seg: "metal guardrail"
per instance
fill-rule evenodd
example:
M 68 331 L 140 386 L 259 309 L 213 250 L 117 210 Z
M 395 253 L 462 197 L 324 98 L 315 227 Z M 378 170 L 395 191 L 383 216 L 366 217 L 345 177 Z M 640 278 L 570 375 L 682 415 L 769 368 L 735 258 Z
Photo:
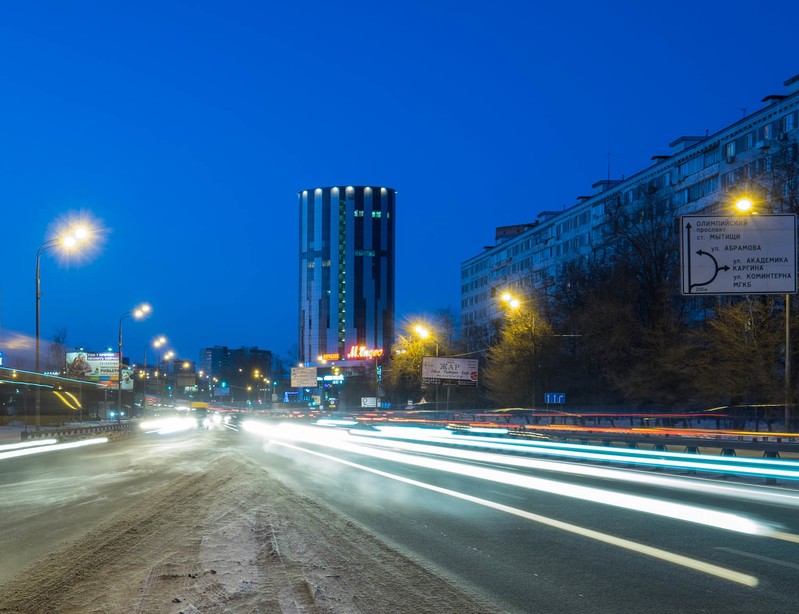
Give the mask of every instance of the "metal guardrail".
M 25 430 L 20 433 L 21 440 L 26 441 L 32 439 L 54 438 L 63 439 L 89 437 L 95 435 L 100 435 L 106 433 L 126 433 L 133 430 L 133 425 L 129 422 L 120 422 L 106 425 L 89 426 L 48 428 L 36 430 Z

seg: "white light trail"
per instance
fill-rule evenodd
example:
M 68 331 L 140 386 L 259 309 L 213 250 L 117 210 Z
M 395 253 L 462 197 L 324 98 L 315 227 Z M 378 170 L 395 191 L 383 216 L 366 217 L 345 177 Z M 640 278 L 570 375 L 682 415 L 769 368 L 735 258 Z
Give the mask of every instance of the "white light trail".
M 309 443 L 393 462 L 451 473 L 582 500 L 651 514 L 710 527 L 752 535 L 769 535 L 775 529 L 741 515 L 685 504 L 670 502 L 642 496 L 628 494 L 513 473 L 506 471 L 447 461 L 429 457 L 417 457 L 405 453 L 378 449 L 355 444 L 341 436 L 342 431 L 284 424 L 273 427 L 262 424 L 245 423 L 245 427 L 273 440 L 278 439 Z
M 384 445 L 414 453 L 429 454 L 471 461 L 504 465 L 581 476 L 594 477 L 667 488 L 678 490 L 738 498 L 763 503 L 776 504 L 793 507 L 799 507 L 799 492 L 783 491 L 762 487 L 719 483 L 702 478 L 674 477 L 646 472 L 599 467 L 552 460 L 544 460 L 527 457 L 459 449 L 437 445 L 429 445 L 391 439 L 385 439 L 350 431 L 351 438 L 369 445 Z
M 51 445 L 32 448 L 28 448 L 5 452 L 0 453 L 0 460 L 31 455 L 81 447 L 103 443 L 108 443 L 108 438 L 96 438 L 64 443 L 58 443 Z
M 196 419 L 192 417 L 169 417 L 165 418 L 158 418 L 145 421 L 140 424 L 140 428 L 149 434 L 153 433 L 162 434 L 170 434 L 194 429 L 198 427 L 198 423 Z
M 758 578 L 719 566 L 664 550 L 571 524 L 485 499 L 386 472 L 280 441 L 273 441 L 275 444 L 316 456 L 390 479 L 487 507 L 535 522 L 644 555 L 750 587 L 756 587 L 759 583 Z
M 597 446 L 573 444 L 564 444 L 553 442 L 499 441 L 495 438 L 472 436 L 460 436 L 446 430 L 414 429 L 415 433 L 403 434 L 400 427 L 380 427 L 380 433 L 372 435 L 378 437 L 383 436 L 396 439 L 413 439 L 459 446 L 500 450 L 606 462 L 633 463 L 646 466 L 720 473 L 799 480 L 799 462 L 773 459 L 757 459 L 734 457 L 704 457 L 693 454 L 632 449 L 613 448 L 597 451 Z M 364 432 L 362 436 L 371 436 Z
M 57 439 L 40 439 L 38 440 L 34 440 L 12 444 L 6 444 L 0 445 L 0 453 L 8 451 L 35 447 L 52 445 L 57 443 Z

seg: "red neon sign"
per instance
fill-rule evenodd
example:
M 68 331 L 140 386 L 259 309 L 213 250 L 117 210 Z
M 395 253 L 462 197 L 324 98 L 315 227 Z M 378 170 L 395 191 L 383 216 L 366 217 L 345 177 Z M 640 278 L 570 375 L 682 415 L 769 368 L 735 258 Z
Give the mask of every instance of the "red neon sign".
M 352 345 L 349 352 L 346 356 L 347 359 L 365 359 L 381 357 L 383 356 L 383 349 L 370 349 L 365 346 Z

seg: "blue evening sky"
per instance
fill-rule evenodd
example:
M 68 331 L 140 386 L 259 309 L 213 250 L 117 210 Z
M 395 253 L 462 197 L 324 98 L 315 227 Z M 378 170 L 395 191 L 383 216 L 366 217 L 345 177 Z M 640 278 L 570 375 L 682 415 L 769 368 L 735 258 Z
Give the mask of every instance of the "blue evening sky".
M 65 326 L 68 346 L 116 347 L 119 316 L 145 299 L 155 310 L 146 322 L 125 321 L 125 353 L 138 360 L 150 339 L 164 333 L 180 356 L 195 359 L 200 347 L 256 345 L 286 356 L 297 343 L 298 277 L 298 190 L 356 183 L 397 188 L 397 320 L 449 307 L 459 313 L 460 263 L 493 242 L 494 227 L 534 220 L 539 211 L 567 207 L 607 175 L 608 153 L 613 178 L 637 173 L 679 136 L 712 133 L 761 106 L 764 95 L 784 93 L 783 81 L 799 73 L 796 33 L 799 3 L 793 1 L 557 2 L 400 1 L 396 2 L 6 1 L 0 7 L 0 224 L 3 266 L 0 282 L 0 343 L 33 346 L 35 255 L 55 221 L 78 211 L 91 216 L 104 227 L 104 240 L 87 259 L 63 261 L 51 250 L 42 257 L 42 339 Z

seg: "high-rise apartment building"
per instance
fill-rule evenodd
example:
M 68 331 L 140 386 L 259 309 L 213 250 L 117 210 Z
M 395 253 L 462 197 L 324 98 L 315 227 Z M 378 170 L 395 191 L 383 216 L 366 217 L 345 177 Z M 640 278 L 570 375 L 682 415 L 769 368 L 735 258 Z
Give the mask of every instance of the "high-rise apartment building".
M 395 189 L 377 186 L 336 186 L 304 190 L 298 193 L 300 213 L 299 361 L 306 364 L 327 361 L 342 361 L 362 359 L 376 352 L 388 352 L 394 335 L 395 274 L 394 269 L 395 239 Z
M 464 336 L 471 350 L 483 349 L 493 329 L 492 322 L 502 316 L 497 296 L 505 290 L 545 294 L 553 288 L 564 267 L 576 259 L 601 258 L 613 244 L 613 212 L 621 208 L 644 211 L 644 207 L 655 200 L 666 203 L 675 216 L 698 213 L 727 215 L 736 192 L 753 180 L 767 183 L 771 205 L 784 212 L 788 210 L 787 202 L 799 200 L 799 178 L 784 171 L 787 165 L 799 170 L 799 79 L 798 75 L 784 82 L 786 93 L 764 97 L 763 108 L 711 135 L 682 137 L 670 143 L 668 154 L 652 156 L 653 165 L 623 180 L 600 180 L 593 185 L 593 194 L 578 197 L 575 204 L 561 211 L 542 211 L 534 223 L 498 228 L 494 244 L 461 264 L 461 323 Z

